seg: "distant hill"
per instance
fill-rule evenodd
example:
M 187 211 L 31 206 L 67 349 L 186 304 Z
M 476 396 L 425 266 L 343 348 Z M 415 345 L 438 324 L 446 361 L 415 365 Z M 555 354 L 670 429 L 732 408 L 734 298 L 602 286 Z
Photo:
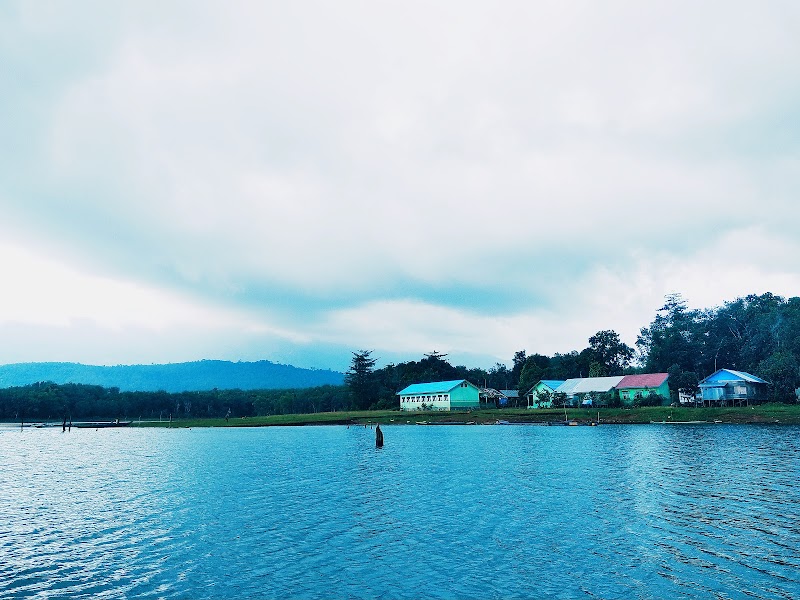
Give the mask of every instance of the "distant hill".
M 116 387 L 121 391 L 164 391 L 168 392 L 201 391 L 215 389 L 259 389 L 306 388 L 329 384 L 342 386 L 344 377 L 342 373 L 326 370 L 306 369 L 264 361 L 250 362 L 234 362 L 214 360 L 204 360 L 195 362 L 147 365 L 96 366 L 73 363 L 24 363 L 0 365 L 0 388 L 22 386 L 43 381 L 51 381 L 58 384 L 75 383 L 98 385 L 108 388 Z

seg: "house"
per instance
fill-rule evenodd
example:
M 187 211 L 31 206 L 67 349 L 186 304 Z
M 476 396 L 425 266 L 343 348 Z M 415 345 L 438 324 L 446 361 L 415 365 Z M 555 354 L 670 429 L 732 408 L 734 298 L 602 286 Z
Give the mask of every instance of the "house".
M 501 406 L 505 406 L 512 405 L 516 407 L 519 403 L 519 392 L 520 391 L 516 390 L 500 389 L 501 397 L 500 402 Z
M 491 407 L 498 408 L 503 397 L 501 392 L 493 388 L 479 388 L 479 401 L 482 408 L 486 408 Z
M 582 405 L 587 406 L 596 406 L 604 401 L 603 396 L 613 390 L 623 378 L 623 376 L 608 376 L 604 377 L 576 378 L 567 380 L 555 390 L 556 394 L 565 394 L 567 399 L 567 404 L 574 406 Z
M 552 406 L 552 396 L 556 389 L 564 383 L 564 380 L 540 380 L 526 393 L 527 404 L 528 408 L 542 408 Z
M 761 402 L 765 399 L 768 382 L 749 373 L 728 369 L 721 369 L 700 381 L 699 386 L 704 406 L 717 406 L 738 405 Z
M 628 375 L 623 377 L 616 387 L 619 393 L 620 399 L 623 404 L 631 405 L 652 395 L 657 395 L 663 398 L 662 404 L 669 405 L 670 395 L 668 384 L 668 373 L 650 373 L 648 374 Z
M 474 409 L 480 408 L 479 388 L 466 380 L 459 380 L 414 384 L 410 385 L 399 392 L 401 410 L 409 411 L 428 410 L 438 410 L 442 411 Z

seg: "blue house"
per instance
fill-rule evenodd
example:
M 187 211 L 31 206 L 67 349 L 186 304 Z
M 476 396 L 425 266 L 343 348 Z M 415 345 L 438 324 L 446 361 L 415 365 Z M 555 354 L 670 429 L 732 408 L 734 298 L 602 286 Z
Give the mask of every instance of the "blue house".
M 742 405 L 761 402 L 765 400 L 767 381 L 748 373 L 729 369 L 720 369 L 700 382 L 699 386 L 704 406 L 715 406 Z

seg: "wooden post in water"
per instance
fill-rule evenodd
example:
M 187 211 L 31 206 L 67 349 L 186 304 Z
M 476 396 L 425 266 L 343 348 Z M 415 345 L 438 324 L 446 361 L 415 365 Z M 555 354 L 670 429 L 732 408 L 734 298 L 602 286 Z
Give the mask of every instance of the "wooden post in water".
M 383 447 L 384 442 L 383 435 L 383 434 L 380 428 L 379 423 L 376 427 L 376 447 L 379 448 Z

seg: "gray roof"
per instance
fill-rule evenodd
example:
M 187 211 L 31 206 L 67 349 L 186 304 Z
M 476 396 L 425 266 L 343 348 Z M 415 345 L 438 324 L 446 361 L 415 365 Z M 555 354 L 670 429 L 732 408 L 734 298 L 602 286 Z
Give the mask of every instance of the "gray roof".
M 554 391 L 572 395 L 582 393 L 602 393 L 607 392 L 614 388 L 623 378 L 623 376 L 612 376 L 608 377 L 600 377 L 578 378 L 568 379 Z

